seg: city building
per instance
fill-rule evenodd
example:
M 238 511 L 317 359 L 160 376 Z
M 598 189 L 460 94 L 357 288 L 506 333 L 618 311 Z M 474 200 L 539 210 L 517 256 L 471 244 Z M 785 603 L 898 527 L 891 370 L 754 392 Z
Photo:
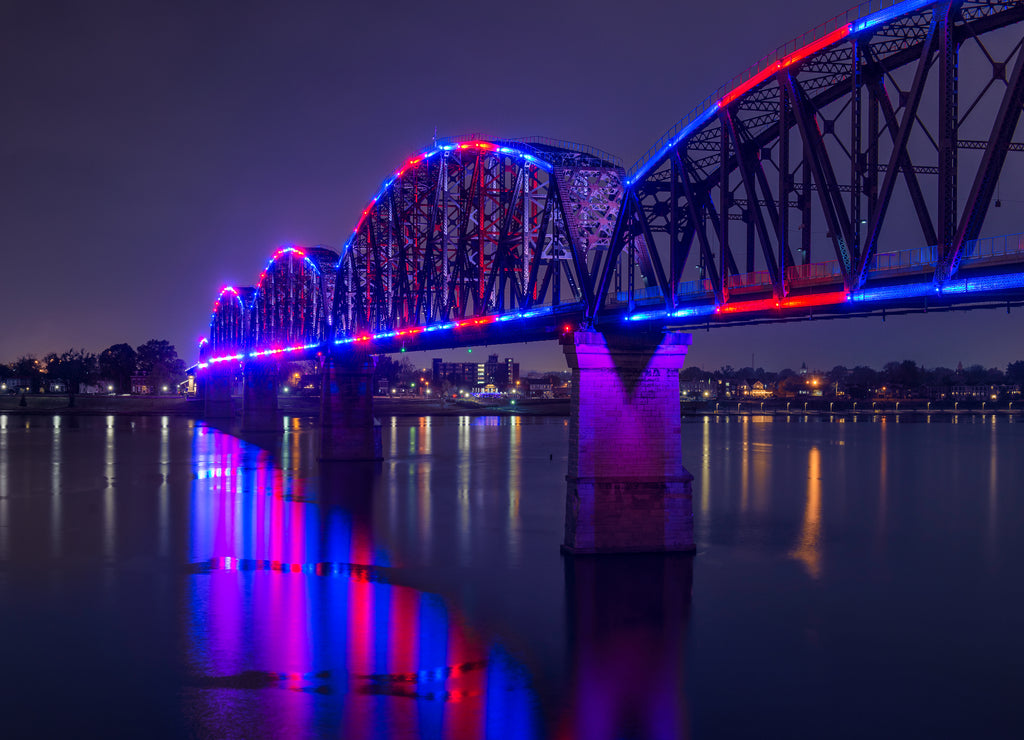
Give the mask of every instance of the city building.
M 514 388 L 520 377 L 520 366 L 513 358 L 507 357 L 499 361 L 498 354 L 491 354 L 485 363 L 448 363 L 439 358 L 434 358 L 432 362 L 432 379 L 435 384 L 448 383 L 455 387 L 470 389 L 482 389 L 491 384 L 501 392 L 506 392 Z

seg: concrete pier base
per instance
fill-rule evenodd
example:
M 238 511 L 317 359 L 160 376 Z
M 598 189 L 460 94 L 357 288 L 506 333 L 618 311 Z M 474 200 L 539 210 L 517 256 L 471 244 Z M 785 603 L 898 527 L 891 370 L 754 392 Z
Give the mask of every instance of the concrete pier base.
M 234 407 L 232 399 L 233 371 L 214 370 L 212 366 L 205 369 L 205 377 L 203 381 L 204 417 L 210 419 L 228 419 L 234 417 Z
M 594 332 L 575 332 L 560 340 L 572 373 L 573 392 L 570 417 L 570 438 L 564 552 L 582 554 L 638 552 L 693 551 L 692 477 L 682 465 L 679 377 L 692 336 L 688 334 L 605 334 Z
M 278 410 L 278 381 L 276 364 L 271 362 L 246 362 L 243 371 L 243 416 L 242 430 L 250 432 L 283 432 Z
M 350 350 L 334 354 L 327 353 L 322 360 L 321 461 L 361 461 L 382 459 L 381 425 L 373 415 L 373 376 L 376 364 L 375 356 L 360 350 Z

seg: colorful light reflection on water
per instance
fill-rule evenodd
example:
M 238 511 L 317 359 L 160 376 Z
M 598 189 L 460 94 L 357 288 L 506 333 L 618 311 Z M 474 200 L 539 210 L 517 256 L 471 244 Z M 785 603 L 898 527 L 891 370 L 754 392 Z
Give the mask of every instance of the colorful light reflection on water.
M 216 430 L 198 426 L 193 437 L 194 476 L 190 504 L 189 551 L 192 568 L 186 584 L 186 643 L 191 682 L 185 698 L 197 733 L 206 736 L 290 736 L 297 730 L 348 737 L 475 738 L 491 737 L 536 738 L 535 702 L 522 669 L 498 646 L 486 645 L 454 618 L 442 598 L 398 583 L 387 552 L 373 542 L 372 469 L 348 468 L 309 480 L 282 468 L 268 451 Z M 286 434 L 283 451 L 296 455 Z

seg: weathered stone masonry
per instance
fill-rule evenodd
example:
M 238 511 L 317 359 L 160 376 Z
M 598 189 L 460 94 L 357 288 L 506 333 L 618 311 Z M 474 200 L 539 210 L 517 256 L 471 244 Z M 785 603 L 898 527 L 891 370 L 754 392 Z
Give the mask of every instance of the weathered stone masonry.
M 573 390 L 571 412 L 564 551 L 575 553 L 693 551 L 692 476 L 683 468 L 680 433 L 679 373 L 692 337 L 688 334 L 607 334 L 577 331 L 562 338 L 563 349 L 572 372 Z

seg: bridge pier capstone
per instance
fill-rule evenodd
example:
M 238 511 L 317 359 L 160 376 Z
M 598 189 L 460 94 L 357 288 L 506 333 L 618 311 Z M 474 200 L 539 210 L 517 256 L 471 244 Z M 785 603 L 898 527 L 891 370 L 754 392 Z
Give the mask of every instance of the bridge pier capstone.
M 215 370 L 211 367 L 207 367 L 204 371 L 203 385 L 204 409 L 204 417 L 212 419 L 234 418 L 234 409 L 232 399 L 233 371 L 219 369 Z
M 373 379 L 377 357 L 362 350 L 350 350 L 345 352 L 325 354 L 322 361 L 321 461 L 353 461 L 382 459 L 381 428 L 373 414 Z
M 561 341 L 572 375 L 573 393 L 571 407 L 564 552 L 573 553 L 597 553 L 693 551 L 692 477 L 682 464 L 679 377 L 691 339 L 691 334 L 617 334 L 579 331 L 564 336 Z
M 276 364 L 272 362 L 250 362 L 245 363 L 243 370 L 243 422 L 242 427 L 244 431 L 283 431 L 278 413 L 278 376 Z

